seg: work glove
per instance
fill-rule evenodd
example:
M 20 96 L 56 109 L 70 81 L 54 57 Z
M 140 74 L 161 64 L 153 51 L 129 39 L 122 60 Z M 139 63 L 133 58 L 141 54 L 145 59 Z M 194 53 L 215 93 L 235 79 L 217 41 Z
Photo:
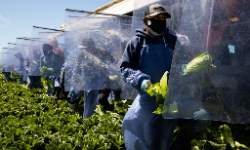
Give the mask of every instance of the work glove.
M 141 88 L 140 88 L 143 93 L 147 93 L 147 89 L 152 85 L 151 81 L 147 79 L 143 79 L 141 83 Z
M 69 94 L 71 98 L 72 97 L 76 95 L 75 90 L 75 89 L 76 88 L 72 87 L 71 86 Z
M 204 109 L 200 109 L 199 111 L 195 111 L 193 114 L 194 119 L 197 119 L 195 120 L 200 119 L 209 119 L 209 115 L 208 114 Z
M 50 73 L 54 73 L 54 69 L 53 68 L 49 68 L 50 72 Z
M 189 74 L 185 72 L 184 74 L 184 70 L 187 65 L 188 64 L 182 64 L 180 70 L 180 75 L 187 75 Z
M 189 38 L 185 35 L 179 34 L 177 33 L 176 35 L 178 39 L 178 40 L 181 44 L 181 45 L 185 46 L 189 46 L 190 45 L 190 41 Z

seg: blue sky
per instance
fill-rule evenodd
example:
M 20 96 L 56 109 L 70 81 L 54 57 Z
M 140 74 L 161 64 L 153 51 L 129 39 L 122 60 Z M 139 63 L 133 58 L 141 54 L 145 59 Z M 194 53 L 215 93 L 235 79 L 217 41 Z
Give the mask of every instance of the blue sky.
M 54 0 L 0 0 L 0 50 L 2 47 L 6 47 L 8 42 L 15 42 L 17 37 L 30 37 L 31 35 L 32 26 L 39 26 L 43 27 L 59 29 L 61 24 L 64 23 L 64 16 L 65 8 L 92 11 L 108 3 L 114 1 L 112 0 Z

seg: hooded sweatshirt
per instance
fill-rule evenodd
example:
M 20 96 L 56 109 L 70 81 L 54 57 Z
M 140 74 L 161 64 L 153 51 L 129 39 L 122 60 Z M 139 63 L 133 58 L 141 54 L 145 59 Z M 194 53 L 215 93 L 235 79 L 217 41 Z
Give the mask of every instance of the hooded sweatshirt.
M 167 45 L 170 49 L 174 50 L 176 45 L 177 37 L 174 35 L 169 33 L 169 31 L 167 28 L 165 31 L 162 35 L 155 37 L 153 37 L 146 33 L 146 29 L 144 28 L 145 29 L 140 29 L 136 30 L 136 34 L 128 43 L 123 54 L 122 62 L 120 67 L 124 81 L 131 86 L 137 89 L 141 88 L 140 87 L 140 84 L 143 79 L 150 79 L 150 76 L 141 72 L 138 68 L 139 63 L 141 55 L 141 50 L 143 47 L 143 39 L 146 38 L 146 45 L 155 44 L 162 44 Z
M 59 48 L 57 40 L 51 40 L 50 43 L 51 44 L 53 48 L 53 52 L 54 52 L 60 55 L 64 63 L 65 58 L 65 54 L 63 50 Z
M 50 73 L 46 75 L 47 77 L 52 76 L 59 77 L 60 75 L 60 70 L 63 63 L 63 60 L 62 60 L 60 55 L 56 53 L 52 52 L 54 53 L 52 53 L 48 56 L 42 55 L 40 59 L 40 67 L 43 68 L 41 67 L 46 66 L 48 68 L 52 68 L 54 69 L 54 73 Z

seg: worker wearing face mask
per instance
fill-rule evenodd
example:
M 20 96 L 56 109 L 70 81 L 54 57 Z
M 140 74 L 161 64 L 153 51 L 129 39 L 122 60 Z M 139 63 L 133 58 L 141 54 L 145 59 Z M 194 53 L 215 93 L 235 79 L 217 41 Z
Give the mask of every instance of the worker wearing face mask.
M 43 51 L 44 55 L 42 57 L 41 55 L 40 62 L 41 72 L 46 80 L 48 80 L 52 82 L 52 87 L 50 84 L 48 87 L 48 95 L 51 96 L 53 91 L 52 90 L 55 85 L 60 83 L 56 83 L 56 82 L 60 75 L 60 70 L 64 60 L 62 59 L 60 55 L 53 52 L 53 48 L 50 44 L 46 43 L 43 46 Z
M 152 113 L 157 109 L 156 98 L 147 94 L 147 89 L 153 84 L 159 82 L 161 78 L 166 71 L 170 72 L 173 54 L 176 42 L 176 36 L 169 33 L 169 31 L 166 27 L 167 22 L 166 19 L 172 17 L 164 8 L 164 7 L 158 4 L 155 4 L 148 7 L 145 11 L 145 15 L 143 21 L 147 28 L 137 30 L 136 35 L 130 40 L 125 49 L 122 60 L 121 69 L 123 79 L 128 84 L 138 90 L 137 96 L 132 105 L 126 114 L 123 121 L 122 128 L 126 149 L 133 150 L 168 149 L 171 141 L 174 129 L 177 121 L 173 119 L 165 119 L 160 115 Z

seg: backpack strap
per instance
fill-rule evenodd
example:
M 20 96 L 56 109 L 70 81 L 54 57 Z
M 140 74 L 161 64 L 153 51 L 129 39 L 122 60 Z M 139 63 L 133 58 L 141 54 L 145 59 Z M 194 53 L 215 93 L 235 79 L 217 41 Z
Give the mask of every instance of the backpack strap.
M 146 39 L 147 38 L 143 37 L 143 43 L 142 47 L 145 48 L 146 46 Z

